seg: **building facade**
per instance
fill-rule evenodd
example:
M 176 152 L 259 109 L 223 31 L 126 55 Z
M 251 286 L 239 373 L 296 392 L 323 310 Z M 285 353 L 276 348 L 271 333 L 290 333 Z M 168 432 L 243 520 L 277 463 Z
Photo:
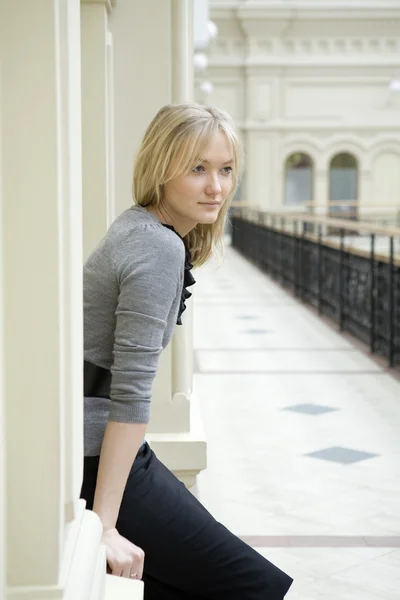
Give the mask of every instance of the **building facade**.
M 237 121 L 242 132 L 246 151 L 246 168 L 239 199 L 252 206 L 274 211 L 311 209 L 321 213 L 335 215 L 355 213 L 362 218 L 387 217 L 391 220 L 400 206 L 400 8 L 397 0 L 353 0 L 346 2 L 334 2 L 330 0 L 307 0 L 219 1 L 211 0 L 210 15 L 218 28 L 218 35 L 207 51 L 208 67 L 197 79 L 209 79 L 213 86 L 207 97 L 208 101 L 229 111 Z M 198 97 L 204 100 L 204 94 L 198 91 Z

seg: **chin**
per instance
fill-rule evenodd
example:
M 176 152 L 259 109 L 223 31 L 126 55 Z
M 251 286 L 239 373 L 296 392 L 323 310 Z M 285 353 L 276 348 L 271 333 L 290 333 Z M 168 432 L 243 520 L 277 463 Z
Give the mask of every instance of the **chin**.
M 212 224 L 216 222 L 219 216 L 221 208 L 221 206 L 218 207 L 218 208 L 202 210 L 198 216 L 198 218 L 197 222 L 200 224 Z
M 203 215 L 198 219 L 198 223 L 201 224 L 212 224 L 216 222 L 218 218 L 219 214 L 220 213 L 217 213 L 213 215 L 212 214 L 208 215 Z

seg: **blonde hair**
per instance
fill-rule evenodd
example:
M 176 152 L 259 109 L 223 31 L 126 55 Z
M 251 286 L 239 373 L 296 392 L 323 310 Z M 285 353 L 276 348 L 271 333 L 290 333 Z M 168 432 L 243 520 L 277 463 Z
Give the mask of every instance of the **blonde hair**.
M 186 235 L 184 239 L 191 252 L 193 265 L 199 266 L 205 263 L 222 241 L 227 213 L 238 184 L 241 167 L 241 148 L 232 119 L 228 114 L 212 106 L 204 106 L 193 103 L 186 104 L 167 105 L 160 109 L 146 130 L 141 146 L 136 157 L 132 189 L 135 202 L 142 206 L 158 206 L 163 199 L 163 187 L 167 182 L 192 170 L 198 163 L 204 149 L 213 135 L 218 131 L 223 131 L 231 143 L 233 154 L 232 189 L 215 222 L 211 224 L 199 224 Z

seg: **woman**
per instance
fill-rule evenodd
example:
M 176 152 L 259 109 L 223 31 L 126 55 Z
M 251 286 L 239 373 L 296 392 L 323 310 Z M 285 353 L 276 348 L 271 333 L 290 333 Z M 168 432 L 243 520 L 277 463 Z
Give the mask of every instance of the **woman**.
M 145 600 L 236 600 L 282 600 L 292 580 L 217 522 L 182 484 L 158 460 L 144 439 L 150 412 L 151 390 L 160 352 L 170 341 L 175 324 L 180 324 L 186 300 L 191 294 L 185 289 L 194 283 L 190 268 L 205 263 L 222 237 L 227 210 L 236 187 L 239 170 L 239 145 L 230 117 L 215 108 L 188 104 L 164 106 L 149 125 L 137 156 L 134 173 L 133 193 L 136 204 L 117 218 L 84 266 L 85 414 L 85 457 L 82 496 L 101 519 L 109 572 L 115 575 L 145 580 Z

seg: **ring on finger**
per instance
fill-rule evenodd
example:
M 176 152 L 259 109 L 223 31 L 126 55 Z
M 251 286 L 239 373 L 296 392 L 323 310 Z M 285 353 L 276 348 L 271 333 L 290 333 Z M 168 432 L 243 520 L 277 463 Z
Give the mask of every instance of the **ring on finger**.
M 137 572 L 133 573 L 130 573 L 130 577 L 129 575 L 130 578 L 135 578 L 137 576 Z

